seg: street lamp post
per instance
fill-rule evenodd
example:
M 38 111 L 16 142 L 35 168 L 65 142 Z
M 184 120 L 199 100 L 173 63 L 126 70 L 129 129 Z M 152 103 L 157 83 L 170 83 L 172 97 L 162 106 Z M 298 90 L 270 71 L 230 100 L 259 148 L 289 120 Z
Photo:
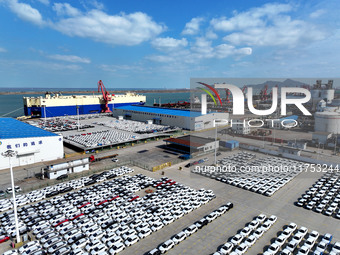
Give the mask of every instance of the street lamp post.
M 9 162 L 11 178 L 12 191 L 13 199 L 14 219 L 15 217 L 16 233 L 17 243 L 21 242 L 20 241 L 20 236 L 18 224 L 17 209 L 16 201 L 14 184 L 14 180 L 12 166 L 12 161 L 11 159 L 17 155 L 17 152 L 16 152 L 12 150 L 7 150 L 7 151 L 2 153 L 1 155 L 9 158 Z
M 215 137 L 215 143 L 214 148 L 215 146 L 214 155 L 214 163 L 216 166 L 217 160 L 217 126 L 216 124 Z

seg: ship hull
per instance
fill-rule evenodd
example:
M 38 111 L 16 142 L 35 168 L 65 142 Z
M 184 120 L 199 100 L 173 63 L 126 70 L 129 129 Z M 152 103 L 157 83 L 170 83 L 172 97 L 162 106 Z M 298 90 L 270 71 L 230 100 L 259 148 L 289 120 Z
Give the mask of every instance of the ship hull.
M 34 106 L 30 107 L 25 105 L 24 107 L 24 111 L 26 116 L 52 117 L 61 116 L 73 115 L 77 115 L 77 105 L 57 106 L 48 106 L 44 107 L 38 106 Z M 100 113 L 105 105 L 99 104 L 91 104 L 87 105 L 78 105 L 79 110 L 79 114 L 89 114 Z M 144 102 L 131 102 L 127 103 L 122 103 L 108 104 L 108 108 L 109 107 L 111 111 L 115 108 L 117 107 L 129 105 L 143 105 L 146 103 Z

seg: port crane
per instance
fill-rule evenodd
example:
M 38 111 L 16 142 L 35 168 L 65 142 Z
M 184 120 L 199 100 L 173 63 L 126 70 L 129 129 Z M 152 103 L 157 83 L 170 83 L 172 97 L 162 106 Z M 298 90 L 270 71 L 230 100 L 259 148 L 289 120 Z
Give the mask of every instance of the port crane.
M 110 94 L 106 89 L 102 81 L 103 80 L 99 80 L 98 85 L 98 92 L 102 92 L 103 98 L 105 105 L 102 109 L 101 112 L 104 113 L 108 113 L 112 112 L 109 107 L 108 104 L 112 99 L 111 95 Z
M 229 104 L 230 102 L 230 96 L 231 94 L 230 90 L 226 89 L 225 88 L 226 94 L 226 103 Z
M 262 89 L 260 93 L 261 99 L 263 101 L 269 100 L 268 99 L 268 92 L 267 94 L 268 89 L 268 85 L 265 85 L 263 89 Z

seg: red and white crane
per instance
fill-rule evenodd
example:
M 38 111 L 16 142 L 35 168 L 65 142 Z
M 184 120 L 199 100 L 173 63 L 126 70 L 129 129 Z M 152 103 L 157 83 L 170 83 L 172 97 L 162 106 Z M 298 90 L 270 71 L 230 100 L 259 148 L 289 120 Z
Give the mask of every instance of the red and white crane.
M 112 112 L 109 107 L 108 104 L 112 99 L 111 95 L 110 94 L 106 89 L 102 81 L 103 80 L 99 80 L 98 85 L 98 92 L 102 92 L 104 104 L 105 104 L 101 111 L 103 113 L 108 113 Z

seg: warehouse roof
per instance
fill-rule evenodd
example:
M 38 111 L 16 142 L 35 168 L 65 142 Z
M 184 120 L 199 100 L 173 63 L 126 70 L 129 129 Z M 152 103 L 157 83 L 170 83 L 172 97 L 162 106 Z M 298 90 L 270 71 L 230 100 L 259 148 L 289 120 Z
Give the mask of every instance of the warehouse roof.
M 280 121 L 287 120 L 297 120 L 299 116 L 295 115 L 291 115 L 291 116 L 284 117 L 280 119 Z
M 143 106 L 127 105 L 129 106 L 125 106 L 117 107 L 117 109 L 121 109 L 130 111 L 134 111 L 152 113 L 157 114 L 172 115 L 176 116 L 193 117 L 197 117 L 202 115 L 201 112 L 187 110 L 177 109 L 161 108 L 155 107 Z
M 201 147 L 208 143 L 213 142 L 214 142 L 214 140 L 209 138 L 200 137 L 191 135 L 187 135 L 185 136 L 181 136 L 183 137 L 165 139 L 164 141 L 188 147 L 194 147 L 196 148 Z
M 0 139 L 13 139 L 17 138 L 36 137 L 57 136 L 57 134 L 52 133 L 39 128 L 17 120 L 12 118 L 0 118 Z

